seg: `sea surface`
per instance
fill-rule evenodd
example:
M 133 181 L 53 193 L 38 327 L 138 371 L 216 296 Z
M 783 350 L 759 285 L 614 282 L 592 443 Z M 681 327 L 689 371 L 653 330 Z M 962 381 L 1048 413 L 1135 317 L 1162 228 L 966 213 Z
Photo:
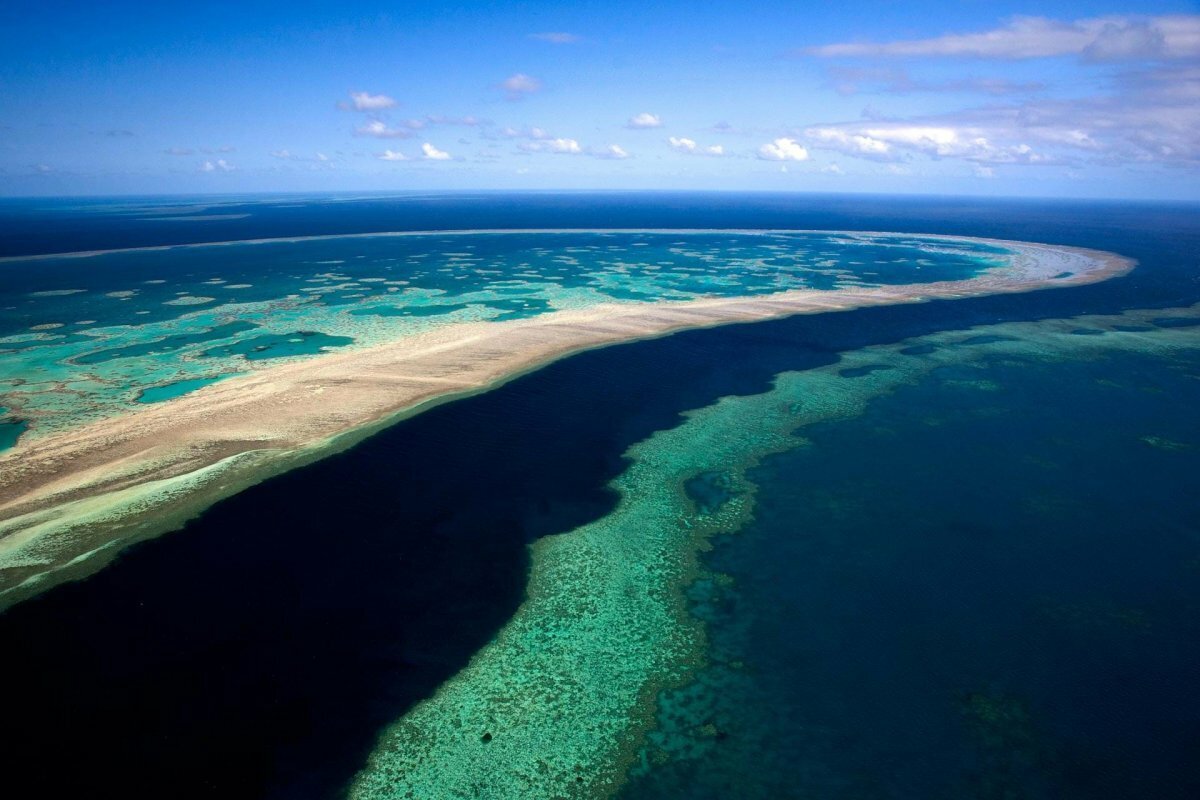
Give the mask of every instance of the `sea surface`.
M 27 429 L 32 436 L 61 431 L 144 404 L 169 399 L 253 369 L 348 348 L 370 346 L 461 322 L 495 322 L 602 304 L 769 294 L 794 289 L 830 290 L 968 279 L 1003 265 L 1011 250 L 982 242 L 907 235 L 693 231 L 582 231 L 415 233 L 256 240 L 102 251 L 0 260 L 0 403 L 8 407 L 9 434 L 0 439 L 3 448 Z
M 1200 209 L 1190 206 L 881 197 L 702 194 L 393 196 L 0 201 L 0 254 L 9 256 L 320 235 L 318 241 L 143 251 L 135 256 L 0 262 L 6 336 L 29 336 L 28 327 L 90 319 L 107 331 L 147 326 L 126 341 L 42 340 L 36 347 L 88 347 L 27 363 L 29 348 L 0 354 L 0 365 L 36 380 L 40 369 L 105 369 L 155 353 L 110 351 L 156 340 L 167 365 L 214 348 L 223 367 L 129 378 L 129 390 L 60 403 L 62 425 L 132 404 L 163 401 L 253 365 L 254 353 L 307 358 L 398 324 L 422 324 L 421 308 L 491 320 L 631 290 L 662 298 L 826 282 L 880 282 L 896 271 L 984 270 L 995 253 L 931 248 L 912 234 L 1019 239 L 1110 250 L 1140 261 L 1130 275 L 1090 286 L 842 312 L 696 331 L 579 354 L 499 387 L 402 421 L 344 452 L 262 483 L 213 507 L 179 531 L 132 547 L 106 569 L 0 613 L 4 785 L 55 797 L 119 791 L 124 797 L 452 797 L 1193 798 L 1200 789 L 1200 417 Z M 823 264 L 829 236 L 784 242 L 741 234 L 654 234 L 682 229 L 897 231 L 878 255 Z M 250 304 L 306 294 L 304 323 L 278 331 L 249 313 L 189 325 L 206 307 L 169 301 L 257 290 Z M 422 280 L 442 291 L 396 303 L 384 259 L 423 259 L 465 263 Z M 409 231 L 610 228 L 637 232 L 347 238 L 343 235 Z M 0 448 L 30 434 L 18 404 L 0 410 Z M 746 246 L 728 283 L 717 252 Z M 513 280 L 522 304 L 503 304 L 495 281 Z M 314 325 L 320 319 L 366 318 L 363 329 Z M 512 273 L 479 280 L 480 260 Z M 46 336 L 89 336 L 47 327 Z

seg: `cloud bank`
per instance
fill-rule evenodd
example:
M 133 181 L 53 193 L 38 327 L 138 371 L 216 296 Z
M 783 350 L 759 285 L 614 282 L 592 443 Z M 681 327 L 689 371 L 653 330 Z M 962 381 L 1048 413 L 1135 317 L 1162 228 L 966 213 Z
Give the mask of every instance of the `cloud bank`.
M 1000 59 L 1024 59 L 1074 55 L 1092 61 L 1185 59 L 1200 57 L 1200 15 L 1170 15 L 1151 17 L 1125 16 L 1107 16 L 1066 22 L 1039 17 L 1018 16 L 1012 19 L 1004 26 L 980 33 L 950 34 L 927 39 L 901 40 L 885 43 L 837 43 L 805 49 L 806 54 L 824 57 L 966 57 Z

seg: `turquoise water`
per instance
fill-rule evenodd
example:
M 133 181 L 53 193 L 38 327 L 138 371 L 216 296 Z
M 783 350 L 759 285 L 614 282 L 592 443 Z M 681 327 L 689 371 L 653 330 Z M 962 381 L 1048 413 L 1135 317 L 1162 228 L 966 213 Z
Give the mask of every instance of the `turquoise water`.
M 61 586 L 0 614 L 0 670 L 10 728 L 10 784 L 26 795 L 87 796 L 104 783 L 131 797 L 529 797 L 712 798 L 1190 800 L 1200 795 L 1200 700 L 1194 676 L 1200 657 L 1200 335 L 1199 232 L 1195 208 L 883 198 L 576 197 L 488 199 L 491 215 L 528 207 L 525 224 L 619 219 L 628 224 L 933 230 L 1095 247 L 1136 257 L 1142 264 L 1127 277 L 1066 289 L 873 308 L 701 330 L 582 353 L 494 389 L 408 418 L 340 454 L 263 482 L 209 509 L 181 530 L 132 548 L 89 579 Z M 308 332 L 356 339 L 453 319 L 524 313 L 531 294 L 521 280 L 464 298 L 450 291 L 418 301 L 307 302 L 283 321 L 200 305 L 165 307 L 171 317 L 97 343 L 97 329 L 25 331 L 2 358 L 24 358 L 49 336 L 82 354 L 157 342 L 145 352 L 84 367 L 130 380 L 129 403 L 158 360 L 180 370 L 144 386 L 167 392 L 221 364 L 244 371 L 304 354 L 246 360 Z M 312 202 L 295 228 L 364 217 L 363 205 Z M 549 307 L 601 296 L 594 286 L 536 294 Z M 422 213 L 459 221 L 475 201 L 441 199 Z M 657 296 L 641 278 L 604 296 Z M 272 235 L 278 228 L 256 222 L 238 235 Z M 247 351 L 202 354 L 259 338 Z M 267 203 L 233 206 L 268 218 Z M 222 324 L 255 324 L 221 339 Z M 497 217 L 466 217 L 472 227 L 489 227 Z
M 256 363 L 310 357 L 342 347 L 377 344 L 452 322 L 514 319 L 605 302 L 632 302 L 773 293 L 802 287 L 821 290 L 966 279 L 1003 264 L 1007 250 L 984 243 L 907 235 L 693 232 L 533 232 L 391 235 L 260 241 L 108 252 L 84 256 L 0 261 L 0 400 L 21 413 L 36 434 L 64 429 L 133 407 L 151 387 L 215 379 L 251 369 Z
M 846 387 L 824 386 L 818 394 L 862 395 L 863 403 L 801 429 L 790 448 L 765 457 L 744 474 L 756 497 L 753 520 L 714 542 L 702 576 L 688 587 L 689 609 L 709 633 L 702 668 L 691 680 L 660 695 L 657 721 L 621 798 L 707 797 L 938 798 L 1185 797 L 1195 788 L 1196 695 L 1189 680 L 1200 638 L 1196 473 L 1200 436 L 1191 411 L 1200 400 L 1200 336 L 1182 333 L 1200 321 L 1200 309 L 1184 317 L 1069 320 L 1010 326 L 1002 334 L 942 335 L 896 349 L 851 354 L 892 370 L 838 369 Z M 702 512 L 731 498 L 699 477 L 687 486 Z M 746 429 L 765 423 L 763 411 L 742 415 Z M 797 415 L 821 403 L 800 396 Z
M 27 429 L 28 425 L 26 421 L 18 419 L 8 414 L 8 408 L 0 407 L 0 451 L 10 448 L 15 445 L 23 432 Z
M 161 402 L 175 398 L 212 384 L 221 380 L 220 376 L 216 377 L 177 381 L 157 386 L 148 387 L 142 390 L 136 401 L 145 404 Z

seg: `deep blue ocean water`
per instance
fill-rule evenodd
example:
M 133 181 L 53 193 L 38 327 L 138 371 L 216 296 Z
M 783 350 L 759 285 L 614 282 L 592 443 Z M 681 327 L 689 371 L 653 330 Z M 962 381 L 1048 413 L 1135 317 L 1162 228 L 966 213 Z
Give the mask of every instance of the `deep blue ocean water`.
M 603 515 L 615 501 L 605 485 L 622 470 L 625 449 L 724 395 L 764 392 L 777 373 L 833 364 L 839 352 L 977 325 L 1200 303 L 1200 216 L 1194 207 L 1086 203 L 760 195 L 580 195 L 234 200 L 209 213 L 250 215 L 234 220 L 165 222 L 152 210 L 112 211 L 105 203 L 7 201 L 0 205 L 0 250 L 9 255 L 196 241 L 445 227 L 770 227 L 909 231 L 1015 238 L 1112 250 L 1141 260 L 1131 276 L 1088 287 L 850 312 L 699 331 L 582 354 L 479 396 L 458 401 L 403 422 L 334 457 L 263 483 L 211 509 L 177 533 L 137 546 L 91 579 L 59 588 L 0 615 L 0 679 L 5 687 L 6 781 L 54 796 L 119 789 L 125 796 L 336 797 L 360 766 L 381 728 L 463 666 L 519 604 L 528 567 L 527 542 Z M 628 797 L 1193 797 L 1200 781 L 1200 704 L 1194 680 L 1200 615 L 1200 434 L 1194 413 L 1200 365 L 1177 371 L 1132 354 L 1095 366 L 976 363 L 994 389 L 986 393 L 943 374 L 874 401 L 864 414 L 804 431 L 814 445 L 769 458 L 749 476 L 759 487 L 757 519 L 705 558 L 734 581 L 723 593 L 695 587 L 696 608 L 708 619 L 715 662 L 738 661 L 741 671 L 704 700 L 715 735 L 701 758 L 656 767 L 625 787 Z M 692 489 L 720 503 L 720 483 Z

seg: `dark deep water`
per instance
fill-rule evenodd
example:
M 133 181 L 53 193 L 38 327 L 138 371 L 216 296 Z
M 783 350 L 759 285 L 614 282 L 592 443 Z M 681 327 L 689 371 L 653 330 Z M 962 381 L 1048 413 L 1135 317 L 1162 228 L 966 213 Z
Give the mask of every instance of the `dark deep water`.
M 342 454 L 267 482 L 213 508 L 182 531 L 136 547 L 96 577 L 57 589 L 0 616 L 5 783 L 50 795 L 115 790 L 126 796 L 334 797 L 361 764 L 379 730 L 454 672 L 503 624 L 522 597 L 528 540 L 600 516 L 614 502 L 605 489 L 629 445 L 724 395 L 765 391 L 775 373 L 832 363 L 838 351 L 977 324 L 1200 302 L 1200 222 L 1195 208 L 1003 201 L 708 195 L 531 195 L 309 203 L 297 208 L 251 206 L 249 219 L 202 223 L 142 223 L 93 211 L 37 214 L 11 200 L 0 205 L 0 250 L 8 254 L 187 241 L 430 227 L 784 227 L 922 231 L 1028 239 L 1114 250 L 1143 262 L 1130 277 L 1076 289 L 859 311 L 695 332 L 583 354 L 480 396 L 449 404 L 395 426 Z M 720 796 L 729 774 L 756 769 L 779 797 L 806 787 L 837 797 L 1016 796 L 1096 797 L 1195 796 L 1200 746 L 1200 702 L 1195 693 L 1198 574 L 1179 565 L 1200 556 L 1195 450 L 1153 459 L 1099 435 L 1107 429 L 1163 419 L 1175 438 L 1198 442 L 1191 383 L 1169 384 L 1173 404 L 1088 406 L 1090 383 L 1017 371 L 1004 382 L 1008 416 L 989 420 L 953 417 L 956 398 L 927 387 L 873 406 L 865 417 L 822 427 L 815 450 L 780 455 L 759 468 L 764 512 L 754 526 L 716 549 L 713 566 L 742 577 L 730 639 L 763 679 L 743 694 L 741 725 L 761 722 L 762 759 L 731 735 L 711 756 L 711 770 L 670 770 L 629 788 L 637 796 Z M 1004 505 L 1002 485 L 1023 479 L 1011 459 L 1042 451 L 1072 467 L 1111 457 L 1131 483 L 1070 483 L 1061 489 L 1089 513 L 1047 525 Z M 810 500 L 819 491 L 861 496 L 867 486 L 878 504 L 858 502 L 833 525 Z M 916 403 L 941 405 L 949 420 L 932 440 L 908 415 Z M 917 525 L 901 516 L 918 494 L 952 510 Z M 898 431 L 885 448 L 869 432 L 883 423 Z M 1009 541 L 1013 527 L 1040 535 L 1035 545 Z M 1006 447 L 947 447 L 973 437 Z M 979 730 L 978 719 L 1013 723 Z

